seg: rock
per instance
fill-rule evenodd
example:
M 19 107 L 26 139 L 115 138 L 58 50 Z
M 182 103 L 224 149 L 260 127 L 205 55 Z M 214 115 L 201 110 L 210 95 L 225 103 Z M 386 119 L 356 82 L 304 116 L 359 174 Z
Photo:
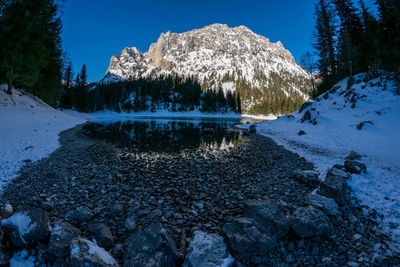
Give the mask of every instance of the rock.
M 93 242 L 82 238 L 77 238 L 72 240 L 71 244 L 70 257 L 70 266 L 92 266 L 96 267 L 107 266 L 111 267 L 112 266 L 119 266 L 117 262 L 107 251 L 102 248 L 98 246 Z
M 344 179 L 345 180 L 349 179 L 351 176 L 347 173 L 341 169 L 336 167 L 334 167 L 338 165 L 335 165 L 335 166 L 329 169 L 327 174 L 326 177 L 333 176 L 340 177 Z
M 215 129 L 213 128 L 204 128 L 203 130 L 203 134 L 214 134 L 215 133 Z
M 130 217 L 129 215 L 125 222 L 125 227 L 129 230 L 134 230 L 136 227 L 136 223 L 135 218 L 132 214 Z
M 310 101 L 308 101 L 306 102 L 299 108 L 298 113 L 302 113 L 303 110 L 308 107 L 312 105 L 314 103 Z
M 264 255 L 270 250 L 277 246 L 278 244 L 276 236 L 274 233 L 268 233 L 263 230 L 253 219 L 244 217 L 233 220 L 233 222 L 229 224 L 224 227 L 224 231 L 226 238 L 226 243 L 234 258 L 243 261 L 247 261 L 254 255 Z
M 257 125 L 253 124 L 249 127 L 249 131 L 251 134 L 255 134 L 257 130 L 256 131 L 256 126 Z
M 300 136 L 304 135 L 307 133 L 305 131 L 301 130 L 298 132 L 299 137 Z
M 67 220 L 73 224 L 76 225 L 89 220 L 93 217 L 94 214 L 93 213 L 90 209 L 85 206 L 82 206 L 78 208 L 74 210 L 73 210 L 67 214 Z
M 48 229 L 49 220 L 48 213 L 37 208 L 32 207 L 23 211 L 14 213 L 10 218 L 1 221 L 2 227 L 9 237 L 11 242 L 13 246 L 18 247 L 27 247 L 32 245 L 40 241 L 43 241 L 47 239 L 49 235 L 49 227 Z
M 359 154 L 353 151 L 350 151 L 349 155 L 346 157 L 346 159 L 351 160 L 361 160 L 361 157 L 363 157 Z
M 357 160 L 346 160 L 344 164 L 345 170 L 348 172 L 357 174 L 361 174 L 362 172 L 366 173 L 366 165 L 361 162 Z
M 11 253 L 9 241 L 6 237 L 3 231 L 0 228 L 0 264 L 1 266 L 6 265 L 8 264 L 11 257 L 12 256 Z
M 333 198 L 336 202 L 340 204 L 344 204 L 345 203 L 346 195 L 346 181 L 343 177 L 337 176 L 327 175 L 326 180 L 320 184 L 320 187 L 318 192 L 319 194 L 328 198 Z
M 79 229 L 76 228 L 67 222 L 63 222 L 59 221 L 61 222 L 57 222 L 51 230 L 50 239 L 48 250 L 49 253 L 56 257 L 66 257 L 70 253 L 71 245 L 71 241 L 79 237 L 81 233 Z
M 89 232 L 91 233 L 93 238 L 95 239 L 97 244 L 101 247 L 108 248 L 106 249 L 111 248 L 114 242 L 114 238 L 110 230 L 105 224 L 100 223 L 92 225 L 89 228 Z
M 306 196 L 306 202 L 307 204 L 322 210 L 328 214 L 334 216 L 338 214 L 338 206 L 334 199 L 325 197 L 326 196 L 319 195 L 316 191 L 318 190 L 314 190 L 314 191 Z
M 333 228 L 329 221 L 326 215 L 321 211 L 311 206 L 301 207 L 295 210 L 293 214 L 289 217 L 290 224 L 293 231 L 298 237 L 303 239 L 306 238 L 318 238 L 322 235 L 326 235 L 330 234 L 333 230 Z
M 6 219 L 10 217 L 12 215 L 14 211 L 12 205 L 7 203 L 8 204 L 6 204 L 2 207 L 1 214 L 1 219 Z
M 278 238 L 285 236 L 289 230 L 289 226 L 286 220 L 285 215 L 284 217 L 278 207 L 268 200 L 250 200 L 245 203 L 247 210 L 246 217 L 253 219 L 257 224 L 263 228 L 263 231 Z
M 161 224 L 153 224 L 141 231 L 139 231 L 131 235 L 125 242 L 124 261 L 124 266 L 177 266 L 177 262 L 180 257 L 180 255 L 174 243 Z
M 229 266 L 229 263 L 233 263 L 234 260 L 231 256 L 223 240 L 223 238 L 216 234 L 211 234 L 204 232 L 200 231 L 196 231 L 192 240 L 188 248 L 186 257 L 182 267 L 190 267 L 205 266 L 209 267 L 216 266 Z
M 319 182 L 319 173 L 318 171 L 310 170 L 304 170 L 306 171 L 300 170 L 298 170 L 293 172 L 293 177 L 298 180 L 302 182 L 307 184 L 310 183 L 315 183 Z

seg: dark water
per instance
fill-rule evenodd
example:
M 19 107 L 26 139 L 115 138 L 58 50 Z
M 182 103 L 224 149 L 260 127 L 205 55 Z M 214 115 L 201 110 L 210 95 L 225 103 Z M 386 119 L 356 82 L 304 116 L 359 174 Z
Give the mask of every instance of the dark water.
M 234 146 L 243 139 L 242 132 L 234 129 L 232 126 L 239 123 L 244 123 L 247 121 L 242 119 L 209 119 L 205 120 L 196 119 L 192 119 L 152 118 L 150 119 L 109 120 L 101 120 L 93 121 L 84 126 L 84 132 L 92 138 L 106 140 L 114 143 L 121 147 L 129 147 L 138 151 L 178 151 L 182 149 L 195 149 L 201 147 L 212 149 L 226 149 Z M 255 120 L 247 120 L 252 122 Z

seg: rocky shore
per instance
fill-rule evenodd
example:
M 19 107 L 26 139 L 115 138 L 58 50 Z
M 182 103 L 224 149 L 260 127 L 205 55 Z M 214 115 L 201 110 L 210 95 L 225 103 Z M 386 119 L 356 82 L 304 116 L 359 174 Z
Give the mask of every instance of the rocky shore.
M 399 256 L 390 251 L 388 238 L 380 232 L 379 225 L 381 218 L 374 210 L 359 205 L 348 190 L 345 182 L 353 171 L 365 171 L 362 165 L 351 159 L 331 169 L 325 181 L 321 185 L 311 163 L 274 143 L 271 139 L 254 134 L 243 136 L 235 147 L 220 149 L 205 147 L 158 152 L 140 152 L 133 147 L 125 147 L 89 137 L 81 125 L 60 134 L 61 147 L 49 157 L 34 163 L 27 163 L 18 176 L 4 191 L 2 198 L 1 260 L 9 258 L 10 250 L 16 251 L 25 248 L 38 262 L 58 266 L 70 265 L 78 266 L 87 262 L 95 266 L 161 266 L 199 266 L 207 261 L 208 266 L 233 266 L 306 265 L 356 266 L 400 264 Z M 32 222 L 22 234 L 16 223 L 22 217 L 28 217 Z

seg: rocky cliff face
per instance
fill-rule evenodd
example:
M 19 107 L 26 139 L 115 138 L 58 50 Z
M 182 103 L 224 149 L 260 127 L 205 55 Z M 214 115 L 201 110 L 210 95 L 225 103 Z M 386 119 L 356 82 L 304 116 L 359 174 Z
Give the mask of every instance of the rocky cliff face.
M 132 79 L 136 79 L 140 77 L 155 77 L 161 75 L 177 75 L 196 78 L 202 85 L 203 89 L 222 87 L 226 93 L 227 89 L 241 94 L 244 111 L 256 112 L 260 105 L 269 105 L 277 99 L 286 99 L 287 103 L 300 103 L 308 98 L 308 90 L 310 86 L 309 73 L 298 65 L 289 51 L 285 49 L 280 42 L 271 43 L 269 39 L 254 33 L 245 26 L 231 28 L 222 24 L 215 24 L 183 33 L 162 33 L 157 41 L 151 45 L 148 52 L 144 53 L 135 48 L 126 48 L 117 56 L 113 56 L 103 82 Z

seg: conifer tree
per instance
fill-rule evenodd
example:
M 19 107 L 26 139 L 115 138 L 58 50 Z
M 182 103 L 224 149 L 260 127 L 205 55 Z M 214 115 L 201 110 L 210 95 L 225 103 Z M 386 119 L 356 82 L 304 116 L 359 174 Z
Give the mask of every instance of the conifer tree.
M 361 19 L 352 1 L 350 0 L 333 0 L 340 22 L 338 41 L 338 56 L 341 64 L 339 64 L 339 74 L 340 78 L 353 75 L 362 71 L 362 66 L 366 65 L 363 61 L 364 59 L 361 48 L 362 38 L 362 26 Z
M 337 68 L 336 56 L 335 51 L 335 27 L 334 29 L 335 19 L 334 14 L 331 5 L 325 0 L 320 0 L 316 5 L 316 14 L 317 18 L 316 23 L 316 35 L 315 37 L 316 41 L 314 45 L 318 53 L 319 58 L 318 63 L 318 68 L 323 81 L 318 87 L 316 91 L 316 96 L 324 92 L 330 88 L 336 80 Z

